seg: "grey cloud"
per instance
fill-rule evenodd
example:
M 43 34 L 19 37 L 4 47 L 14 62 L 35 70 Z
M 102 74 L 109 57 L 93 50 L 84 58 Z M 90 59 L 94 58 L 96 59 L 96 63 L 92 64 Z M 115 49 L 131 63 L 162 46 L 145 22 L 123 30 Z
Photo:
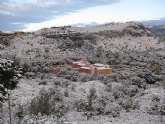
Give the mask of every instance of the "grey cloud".
M 2 31 L 12 31 L 20 29 L 23 29 L 24 28 L 22 24 L 17 24 L 5 23 L 1 23 L 1 24 L 0 28 L 5 30 Z
M 89 7 L 93 7 L 96 6 L 113 4 L 117 2 L 119 2 L 119 0 L 32 0 L 23 0 L 25 1 L 19 0 L 15 0 L 15 2 L 12 1 L 14 0 L 0 0 L 0 23 L 4 25 L 2 26 L 1 24 L 0 29 L 1 30 L 18 30 L 23 28 L 23 24 L 22 26 L 21 23 L 35 23 L 39 22 L 46 21 L 54 17 L 61 15 L 69 14 L 69 13 L 77 11 L 77 10 Z M 19 23 L 19 24 L 16 23 L 20 22 Z M 14 26 L 13 24 L 14 22 Z

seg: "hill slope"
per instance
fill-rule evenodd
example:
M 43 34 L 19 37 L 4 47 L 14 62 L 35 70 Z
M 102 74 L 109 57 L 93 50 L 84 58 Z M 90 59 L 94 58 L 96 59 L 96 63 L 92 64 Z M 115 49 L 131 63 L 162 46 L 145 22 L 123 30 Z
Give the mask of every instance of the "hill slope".
M 96 58 L 97 54 L 102 51 L 107 52 L 111 52 L 116 53 L 114 52 L 135 51 L 145 51 L 150 50 L 153 48 L 160 47 L 164 47 L 163 43 L 162 45 L 157 44 L 159 39 L 155 39 L 152 33 L 141 24 L 131 23 L 119 24 L 115 24 L 111 23 L 113 24 L 108 24 L 95 27 L 83 28 L 66 27 L 60 28 L 43 29 L 33 33 L 24 34 L 20 37 L 15 37 L 11 42 L 10 47 L 7 47 L 5 54 L 18 57 L 32 61 L 37 61 L 44 60 L 52 62 L 60 62 L 64 58 L 68 61 L 72 59 L 92 58 Z
M 73 27 L 54 27 L 47 29 L 43 29 L 35 32 L 25 33 L 19 36 L 5 37 L 9 44 L 7 45 L 3 44 L 5 42 L 0 42 L 4 47 L 0 50 L 2 57 L 7 58 L 14 58 L 20 61 L 20 63 L 25 63 L 29 65 L 29 70 L 19 82 L 18 87 L 11 92 L 11 100 L 13 119 L 16 123 L 62 123 L 72 123 L 89 124 L 94 123 L 121 124 L 130 124 L 134 123 L 141 124 L 160 124 L 165 122 L 164 104 L 165 94 L 164 90 L 165 78 L 165 42 L 155 35 L 148 29 L 141 24 L 132 22 L 128 23 L 111 23 L 94 27 L 83 28 Z M 86 75 L 79 73 L 79 69 L 73 69 L 70 65 L 71 61 L 81 60 L 85 58 L 92 63 L 99 62 L 109 64 L 113 70 L 113 75 Z M 60 72 L 56 75 L 48 73 L 52 65 L 60 65 Z M 8 117 L 7 103 L 4 103 L 4 111 L 3 113 L 5 122 L 7 123 Z

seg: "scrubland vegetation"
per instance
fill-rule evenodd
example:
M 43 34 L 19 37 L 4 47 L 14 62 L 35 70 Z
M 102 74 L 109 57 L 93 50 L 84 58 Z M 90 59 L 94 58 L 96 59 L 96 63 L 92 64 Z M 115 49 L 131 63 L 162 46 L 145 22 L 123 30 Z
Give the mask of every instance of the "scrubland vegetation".
M 11 105 L 12 121 L 17 124 L 48 123 L 52 124 L 57 123 L 106 123 L 118 124 L 121 123 L 126 124 L 133 123 L 158 124 L 165 123 L 165 72 L 165 41 L 159 42 L 159 39 L 141 24 L 131 23 L 127 23 L 123 24 L 109 24 L 96 27 L 82 29 L 69 27 L 69 28 L 44 29 L 33 33 L 25 33 L 20 37 L 16 37 L 10 41 L 10 45 L 6 45 L 4 49 L 1 49 L 1 53 L 8 59 L 12 59 L 14 58 L 21 68 L 21 77 L 18 81 L 17 87 L 11 91 Z M 79 73 L 79 69 L 74 69 L 69 65 L 74 61 L 81 60 L 86 58 L 91 63 L 98 63 L 110 64 L 113 70 L 113 74 L 109 75 L 86 75 Z M 9 123 L 9 121 L 7 101 L 1 104 L 3 109 L 1 123 Z M 49 73 L 53 65 L 59 65 L 60 71 L 56 74 Z M 76 31 L 73 33 L 67 33 L 71 29 Z M 118 30 L 114 28 L 118 26 Z M 62 33 L 64 29 L 66 33 Z

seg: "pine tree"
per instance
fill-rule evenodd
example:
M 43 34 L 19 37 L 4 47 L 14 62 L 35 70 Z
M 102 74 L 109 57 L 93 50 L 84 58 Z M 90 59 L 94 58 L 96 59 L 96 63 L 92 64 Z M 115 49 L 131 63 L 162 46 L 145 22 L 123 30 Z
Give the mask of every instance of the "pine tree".
M 20 72 L 21 74 L 20 67 L 17 65 L 15 65 L 14 61 L 2 59 L 0 59 L 0 91 L 1 95 L 0 96 L 0 100 L 1 102 L 5 100 L 6 99 L 7 91 L 9 90 L 13 90 L 16 86 L 18 82 L 18 80 L 21 76 Z
M 18 82 L 18 80 L 21 76 L 21 70 L 20 72 L 21 68 L 13 61 L 4 59 L 0 59 L 0 106 L 2 106 L 2 103 L 4 100 L 8 100 L 9 107 L 10 123 L 10 124 L 12 123 L 11 121 L 11 117 L 10 102 L 10 95 L 9 91 L 14 89 L 16 86 Z M 7 95 L 7 99 L 6 97 Z

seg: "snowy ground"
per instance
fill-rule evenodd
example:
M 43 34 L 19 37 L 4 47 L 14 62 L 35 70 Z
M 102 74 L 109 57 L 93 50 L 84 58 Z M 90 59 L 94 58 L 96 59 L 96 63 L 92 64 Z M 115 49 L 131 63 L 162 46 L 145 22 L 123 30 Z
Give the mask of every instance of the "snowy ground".
M 143 73 L 151 72 L 149 64 L 154 61 L 158 61 L 162 69 L 161 73 L 157 76 L 164 76 L 165 72 L 164 70 L 165 52 L 165 42 L 160 42 L 159 39 L 151 35 L 149 31 L 140 25 L 133 23 L 112 24 L 114 23 L 94 27 L 82 28 L 70 27 L 72 28 L 58 28 L 44 29 L 33 33 L 25 34 L 20 37 L 15 37 L 9 46 L 0 50 L 0 53 L 9 58 L 15 57 L 19 59 L 21 63 L 28 63 L 33 71 L 39 72 L 34 76 L 28 78 L 24 77 L 20 79 L 17 88 L 11 91 L 11 104 L 13 119 L 14 121 L 15 115 L 18 110 L 19 105 L 27 107 L 28 104 L 44 89 L 48 91 L 48 92 L 53 89 L 54 91 L 59 90 L 63 101 L 70 109 L 62 119 L 63 123 L 70 124 L 163 124 L 165 121 L 165 116 L 161 116 L 158 114 L 149 114 L 147 110 L 151 109 L 152 97 L 155 96 L 159 98 L 161 103 L 163 101 L 165 94 L 164 84 L 165 79 L 159 80 L 154 84 L 146 84 L 146 82 L 141 82 L 145 84 L 147 89 L 139 88 L 137 84 L 132 85 L 131 79 L 133 76 L 137 76 Z M 93 61 L 110 62 L 114 62 L 113 69 L 113 75 L 108 79 L 100 77 L 85 77 L 87 81 L 83 81 L 84 79 L 79 75 L 75 77 L 75 72 L 70 74 L 71 79 L 65 79 L 68 75 L 64 73 L 62 78 L 55 75 L 50 75 L 43 72 L 45 67 L 49 67 L 53 64 L 65 63 L 66 62 L 84 58 L 89 58 Z M 97 97 L 94 101 L 96 106 L 93 107 L 98 107 L 101 100 L 108 102 L 110 107 L 114 107 L 110 105 L 113 104 L 120 106 L 120 116 L 114 117 L 110 114 L 105 116 L 99 115 L 95 115 L 89 118 L 82 112 L 77 111 L 75 104 L 88 101 L 88 97 L 92 88 L 96 90 Z M 131 100 L 135 101 L 139 101 L 139 109 L 131 109 L 127 112 L 122 107 L 121 102 L 130 98 L 129 95 L 133 92 L 138 92 L 132 97 L 131 95 Z M 27 120 L 30 124 L 39 122 L 45 124 L 54 124 L 58 121 L 55 117 L 54 121 L 51 116 L 46 116 L 35 119 L 31 117 Z M 7 102 L 3 106 L 4 110 L 3 115 L 5 119 L 8 119 L 8 111 Z M 28 113 L 24 118 L 21 124 L 26 124 L 25 121 L 29 117 Z M 114 99 L 113 93 L 119 93 L 119 99 Z M 124 30 L 128 33 L 123 34 Z M 77 81 L 73 81 L 74 77 Z M 115 106 L 114 110 L 117 111 Z
M 63 119 L 64 123 L 68 124 L 162 124 L 164 123 L 159 121 L 162 120 L 160 119 L 165 120 L 165 116 L 161 117 L 157 115 L 151 115 L 147 113 L 147 108 L 151 107 L 147 104 L 151 102 L 151 97 L 154 93 L 155 94 L 160 97 L 164 98 L 165 92 L 164 93 L 164 88 L 156 87 L 158 88 L 150 88 L 143 91 L 144 95 L 140 96 L 139 96 L 135 99 L 140 101 L 140 109 L 138 110 L 132 110 L 129 112 L 124 111 L 126 110 L 122 110 L 119 117 L 114 118 L 110 116 L 93 116 L 92 118 L 88 119 L 80 112 L 71 111 L 67 114 L 65 115 Z M 52 75 L 52 79 L 48 79 L 47 81 L 48 81 L 46 85 L 39 85 L 40 79 L 22 79 L 20 80 L 17 88 L 11 92 L 11 99 L 12 113 L 15 113 L 16 109 L 20 103 L 20 105 L 25 105 L 38 95 L 39 91 L 44 88 L 48 90 L 50 88 L 54 87 L 53 79 L 54 80 L 59 79 Z M 91 81 L 87 82 L 71 82 L 69 86 L 68 85 L 69 91 L 69 99 L 66 98 L 66 104 L 68 104 L 74 101 L 75 100 L 85 99 L 86 95 L 88 95 L 90 88 L 94 87 L 96 89 L 98 97 L 100 95 L 106 94 L 105 93 L 105 91 L 106 85 L 99 81 Z M 44 119 L 39 120 L 44 122 L 44 124 L 48 124 L 48 120 L 51 122 L 51 120 L 45 118 L 46 119 Z M 6 103 L 4 107 L 5 109 L 3 110 L 7 110 L 7 105 Z M 3 113 L 7 116 L 8 116 L 8 115 L 7 111 Z M 52 124 L 54 123 L 56 122 L 52 122 Z M 74 85 L 74 90 L 73 88 Z M 46 122 L 47 119 L 47 123 Z

